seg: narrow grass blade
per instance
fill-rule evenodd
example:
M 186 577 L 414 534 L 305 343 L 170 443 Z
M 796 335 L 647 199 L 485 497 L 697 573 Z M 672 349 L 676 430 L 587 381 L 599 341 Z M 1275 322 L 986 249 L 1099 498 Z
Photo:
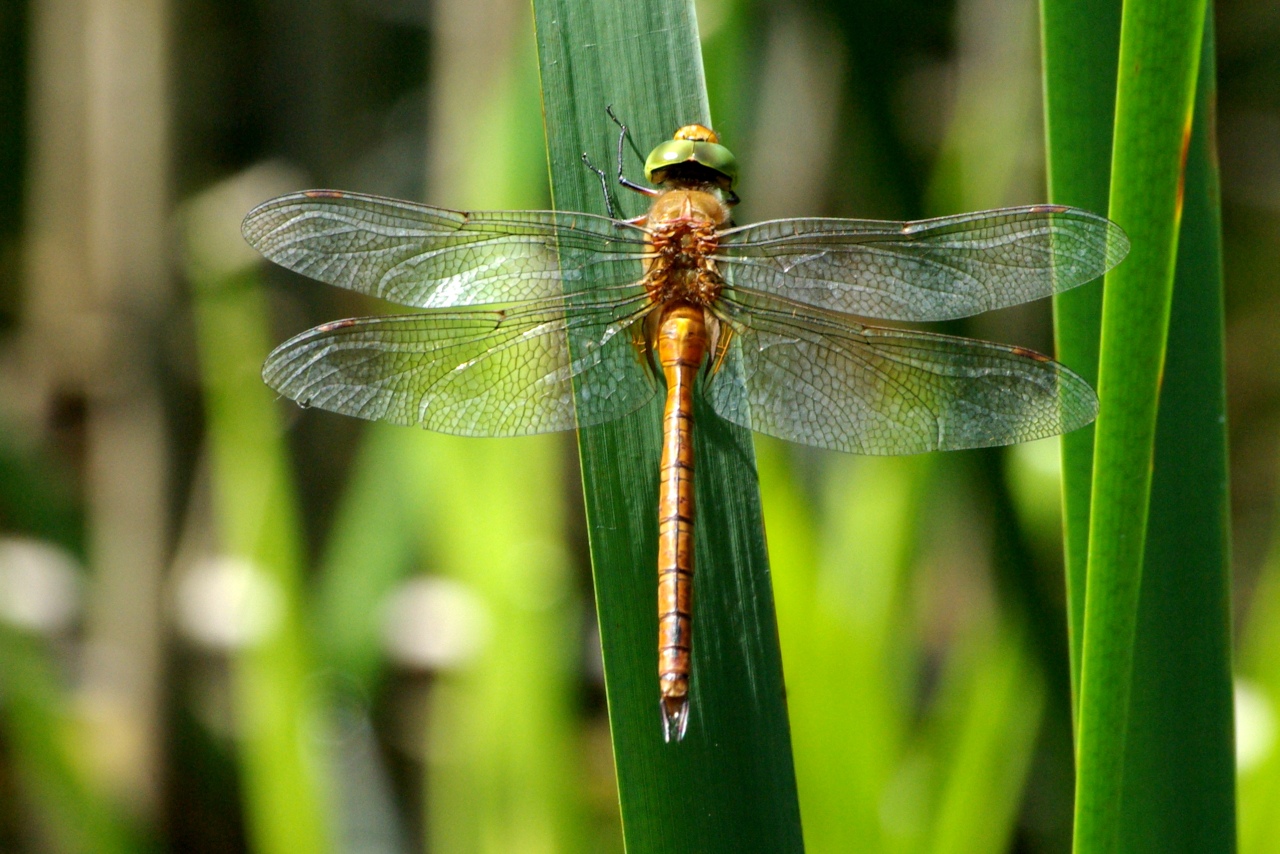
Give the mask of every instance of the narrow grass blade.
M 557 468 L 560 457 L 554 436 L 489 441 L 458 437 L 409 435 L 426 443 L 402 460 L 433 508 L 417 517 L 431 523 L 428 547 L 438 573 L 470 591 L 480 608 L 478 625 L 472 628 L 484 643 L 473 659 L 438 677 L 427 733 L 426 823 L 428 850 L 442 852 L 503 851 L 573 851 L 581 818 L 574 781 L 579 761 L 574 752 L 573 675 L 579 656 L 580 615 L 573 602 L 570 564 L 563 539 L 563 502 L 546 493 L 559 487 Z
M 474 591 L 486 611 L 485 646 L 474 661 L 441 678 L 430 713 L 426 786 L 427 850 L 438 852 L 580 850 L 582 788 L 574 785 L 582 762 L 576 751 L 575 678 L 581 654 L 581 617 L 567 545 L 562 471 L 564 439 L 555 435 L 488 441 L 427 434 L 406 437 L 417 449 L 405 457 L 421 503 L 416 517 L 431 535 L 423 544 L 437 571 Z M 433 101 L 450 129 L 434 138 L 432 195 L 445 203 L 496 208 L 543 207 L 546 193 L 532 28 L 525 8 L 513 8 L 515 16 L 491 22 L 507 34 L 494 42 L 512 45 L 507 53 L 490 57 L 487 70 L 441 77 Z M 440 161 L 451 163 L 458 173 L 443 177 Z
M 195 276 L 197 333 L 204 386 L 220 548 L 226 558 L 240 562 L 253 590 L 261 590 L 269 618 L 260 637 L 248 639 L 235 664 L 237 719 L 241 728 L 241 777 L 252 847 L 263 854 L 333 850 L 318 730 L 321 715 L 310 688 L 311 655 L 300 613 L 303 562 L 300 522 L 295 503 L 280 419 L 272 391 L 260 382 L 260 364 L 270 348 L 266 305 L 256 273 Z
M 660 723 L 656 669 L 656 577 L 658 414 L 653 406 L 617 423 L 581 431 L 579 440 L 625 839 L 629 851 L 798 851 L 802 845 L 772 598 L 750 434 L 719 421 L 700 405 L 694 413 L 698 503 L 692 719 L 684 742 L 664 744 Z M 611 163 L 617 136 L 604 111 L 610 104 L 629 124 L 641 150 L 667 138 L 680 124 L 709 121 L 692 3 L 678 0 L 641 4 L 604 4 L 582 0 L 534 0 L 553 195 L 558 208 L 604 212 L 599 183 L 580 161 L 585 151 L 602 167 Z M 623 198 L 626 214 L 642 211 L 639 198 Z M 640 164 L 632 158 L 628 171 L 634 175 Z
M 1234 851 L 1235 821 L 1230 609 L 1230 520 L 1228 486 L 1221 227 L 1214 129 L 1216 114 L 1212 11 L 1206 14 L 1193 126 L 1186 163 L 1183 208 L 1166 359 L 1159 401 L 1151 500 L 1133 667 L 1133 684 L 1125 752 L 1123 806 L 1119 851 Z
M 1192 107 L 1204 23 L 1204 0 L 1128 0 L 1122 18 L 1110 216 L 1128 232 L 1133 248 L 1126 262 L 1106 276 L 1099 369 L 1100 414 L 1096 429 L 1078 725 L 1075 850 L 1084 854 L 1117 851 L 1126 817 L 1122 807 L 1124 761 L 1138 605 L 1148 514 L 1157 404 L 1164 361 L 1182 202 L 1182 169 L 1191 132 Z
M 1048 189 L 1051 201 L 1102 213 L 1108 205 L 1121 0 L 1041 0 L 1042 53 Z M 1061 438 L 1064 553 L 1066 575 L 1073 715 L 1078 701 L 1080 649 L 1083 627 L 1094 431 L 1090 426 Z M 1054 296 L 1054 311 L 1057 358 L 1096 387 L 1102 308 L 1101 281 Z

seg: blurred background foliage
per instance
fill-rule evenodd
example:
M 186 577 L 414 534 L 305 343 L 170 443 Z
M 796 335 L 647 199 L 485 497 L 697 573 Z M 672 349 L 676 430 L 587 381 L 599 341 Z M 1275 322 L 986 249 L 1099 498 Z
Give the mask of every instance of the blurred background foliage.
M 253 204 L 284 191 L 324 185 L 470 208 L 547 206 L 546 166 L 529 6 L 513 0 L 9 0 L 0 7 L 0 833 L 1 851 L 612 851 L 622 846 L 572 439 L 462 440 L 361 423 L 278 403 L 257 377 L 269 347 L 315 322 L 384 310 L 370 301 L 265 267 L 239 239 L 238 221 Z M 806 843 L 810 851 L 1058 851 L 1070 848 L 1072 768 L 1056 439 L 1003 450 L 896 459 L 850 458 L 757 439 Z M 806 214 L 909 218 L 1045 200 L 1037 8 L 1034 0 L 706 1 L 698 5 L 713 117 L 744 168 L 739 221 Z M 1280 689 L 1280 537 L 1276 501 L 1280 428 L 1280 129 L 1280 2 L 1231 0 L 1216 7 L 1226 267 L 1242 851 L 1280 852 L 1280 759 L 1274 739 Z M 1048 301 L 981 316 L 950 330 L 1051 351 Z

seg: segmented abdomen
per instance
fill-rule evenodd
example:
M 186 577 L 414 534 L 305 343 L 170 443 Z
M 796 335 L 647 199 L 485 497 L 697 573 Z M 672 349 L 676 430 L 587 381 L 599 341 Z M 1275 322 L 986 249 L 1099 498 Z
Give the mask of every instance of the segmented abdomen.
M 693 385 L 707 349 L 707 334 L 703 308 L 679 301 L 663 307 L 657 337 L 657 356 L 667 383 L 660 476 L 658 566 L 659 672 L 664 730 L 667 741 L 682 739 L 687 725 L 691 643 L 694 509 L 693 428 Z

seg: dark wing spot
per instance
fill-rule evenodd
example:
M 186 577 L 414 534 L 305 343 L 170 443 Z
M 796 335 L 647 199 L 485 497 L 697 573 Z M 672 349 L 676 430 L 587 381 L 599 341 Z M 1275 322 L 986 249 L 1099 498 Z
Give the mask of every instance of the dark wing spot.
M 348 318 L 323 324 L 317 327 L 317 331 L 322 332 L 329 332 L 356 325 L 359 322 L 359 318 Z
M 1016 355 L 1028 358 L 1040 362 L 1049 362 L 1053 360 L 1050 357 L 1030 349 L 1012 345 L 1011 349 Z
M 335 190 L 310 190 L 304 192 L 303 195 L 309 198 L 324 199 L 337 199 L 344 198 L 346 194 L 344 192 Z

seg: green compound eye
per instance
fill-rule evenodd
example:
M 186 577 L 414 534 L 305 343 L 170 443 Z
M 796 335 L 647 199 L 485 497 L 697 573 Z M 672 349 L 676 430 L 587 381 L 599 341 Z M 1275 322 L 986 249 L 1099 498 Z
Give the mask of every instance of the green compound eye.
M 661 183 L 663 171 L 673 166 L 688 163 L 695 163 L 712 170 L 727 179 L 729 188 L 736 184 L 737 174 L 736 159 L 730 150 L 718 143 L 683 139 L 673 139 L 658 145 L 649 155 L 645 164 L 645 176 L 651 183 Z

